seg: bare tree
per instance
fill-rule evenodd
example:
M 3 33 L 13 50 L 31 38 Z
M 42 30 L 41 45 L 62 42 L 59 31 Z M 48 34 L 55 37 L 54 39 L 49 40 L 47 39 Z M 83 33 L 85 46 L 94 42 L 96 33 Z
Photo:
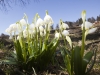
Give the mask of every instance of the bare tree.
M 30 3 L 30 1 L 38 2 L 40 0 L 0 0 L 0 10 L 2 10 L 6 11 L 10 8 L 12 8 L 12 4 L 17 5 L 25 6 Z

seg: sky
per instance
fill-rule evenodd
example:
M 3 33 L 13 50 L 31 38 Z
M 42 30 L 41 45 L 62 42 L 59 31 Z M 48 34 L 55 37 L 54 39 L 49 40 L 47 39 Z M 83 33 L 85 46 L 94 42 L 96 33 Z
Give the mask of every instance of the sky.
M 32 20 L 36 13 L 38 13 L 43 20 L 45 16 L 45 11 L 48 10 L 49 14 L 52 18 L 54 22 L 54 27 L 56 27 L 56 26 L 59 22 L 60 18 L 61 19 L 64 21 L 70 21 L 74 22 L 78 19 L 81 18 L 81 14 L 82 10 L 86 10 L 86 18 L 94 17 L 95 19 L 99 14 L 100 16 L 100 0 L 38 0 L 36 1 L 30 0 L 30 3 L 25 6 L 22 6 L 24 7 L 18 5 L 12 4 L 11 3 L 11 8 L 8 9 L 8 11 L 4 11 L 0 10 L 0 35 L 1 33 L 8 34 L 5 32 L 6 28 L 8 28 L 10 24 L 12 24 L 22 19 L 24 15 L 24 13 L 26 13 L 28 17 L 29 22 L 31 25 L 32 21 Z

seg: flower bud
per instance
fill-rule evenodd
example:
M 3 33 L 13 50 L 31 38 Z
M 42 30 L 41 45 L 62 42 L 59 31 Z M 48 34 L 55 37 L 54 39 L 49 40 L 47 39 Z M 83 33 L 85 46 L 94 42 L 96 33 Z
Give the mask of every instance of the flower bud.
M 26 22 L 25 19 L 21 19 L 20 22 L 21 25 L 24 26 L 28 24 Z
M 40 18 L 39 17 L 36 23 L 36 24 L 38 27 L 44 25 L 44 21 Z
M 62 35 L 64 36 L 68 36 L 69 34 L 70 33 L 66 30 L 63 30 Z
M 61 36 L 61 34 L 57 32 L 55 34 L 55 38 L 60 38 Z
M 46 15 L 44 18 L 44 21 L 45 25 L 51 25 L 49 26 L 53 25 L 53 21 L 50 15 Z

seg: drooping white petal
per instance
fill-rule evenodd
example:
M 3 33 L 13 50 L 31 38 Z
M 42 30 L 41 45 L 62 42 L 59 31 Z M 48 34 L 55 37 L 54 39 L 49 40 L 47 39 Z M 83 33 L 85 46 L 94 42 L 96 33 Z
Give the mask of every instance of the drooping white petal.
M 44 18 L 44 22 L 46 26 L 48 24 L 49 25 L 53 25 L 53 21 L 50 15 L 46 15 Z
M 35 25 L 32 23 L 33 24 L 29 25 L 29 30 L 35 30 Z
M 55 34 L 55 38 L 60 38 L 61 36 L 61 34 L 57 32 Z
M 95 28 L 91 28 L 88 32 L 88 34 L 94 33 L 97 29 L 97 27 Z
M 25 19 L 21 19 L 20 22 L 21 25 L 24 26 L 28 24 L 26 22 Z
M 63 30 L 62 35 L 64 36 L 68 36 L 69 34 L 68 30 Z
M 10 28 L 8 28 L 4 31 L 10 34 L 12 33 L 12 29 Z
M 38 27 L 44 25 L 44 21 L 40 18 L 39 17 L 36 23 L 36 24 Z
M 16 23 L 12 24 L 8 27 L 12 29 L 12 32 L 16 32 L 18 29 L 17 24 Z
M 62 25 L 63 29 L 69 28 L 68 24 L 64 23 Z
M 68 36 L 66 36 L 66 40 L 67 40 L 71 48 L 72 48 L 72 42 L 70 37 Z
M 62 30 L 63 30 L 63 25 L 59 25 L 59 29 Z
M 93 24 L 87 21 L 85 21 L 85 30 L 86 30 L 92 27 L 93 25 Z M 81 26 L 81 27 L 83 31 L 83 23 Z
M 28 30 L 26 28 L 23 32 L 24 39 L 25 38 L 29 37 L 28 36 Z
M 44 30 L 43 26 L 39 26 L 40 33 L 41 32 L 45 31 Z

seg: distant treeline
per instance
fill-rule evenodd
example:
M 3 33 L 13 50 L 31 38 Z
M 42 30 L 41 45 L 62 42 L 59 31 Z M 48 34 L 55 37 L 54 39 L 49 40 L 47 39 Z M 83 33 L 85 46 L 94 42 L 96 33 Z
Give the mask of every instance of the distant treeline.
M 76 26 L 74 25 L 78 26 L 82 24 L 82 18 L 78 18 L 80 19 L 76 20 L 76 22 L 67 21 L 63 22 L 66 23 L 70 26 L 68 27 Z M 94 23 L 96 21 L 100 21 L 100 15 L 95 18 L 93 17 L 87 19 L 87 21 L 92 22 L 90 23 Z M 57 24 L 56 27 L 57 28 L 60 26 Z

